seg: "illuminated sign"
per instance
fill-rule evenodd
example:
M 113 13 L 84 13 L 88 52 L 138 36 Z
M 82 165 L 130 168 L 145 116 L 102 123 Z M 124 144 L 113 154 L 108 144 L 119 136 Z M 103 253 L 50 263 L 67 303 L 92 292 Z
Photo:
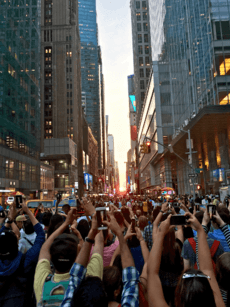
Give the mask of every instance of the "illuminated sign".
M 129 98 L 130 96 L 130 100 L 132 104 L 134 111 L 135 113 L 136 111 L 136 100 L 135 95 L 130 95 Z

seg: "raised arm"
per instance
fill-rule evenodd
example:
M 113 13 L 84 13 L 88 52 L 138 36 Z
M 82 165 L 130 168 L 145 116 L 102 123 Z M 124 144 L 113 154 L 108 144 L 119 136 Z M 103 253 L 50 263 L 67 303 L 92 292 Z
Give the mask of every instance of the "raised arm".
M 163 244 L 164 238 L 169 229 L 170 225 L 170 221 L 171 215 L 169 215 L 167 219 L 163 222 L 161 224 L 157 230 L 154 241 L 153 246 L 148 259 L 147 266 L 147 277 L 148 295 L 148 299 L 149 307 L 166 307 L 168 306 L 165 300 L 161 283 L 159 275 L 159 271 L 160 267 Z
M 216 305 L 218 307 L 224 307 L 225 305 L 222 298 L 221 294 L 215 275 L 213 268 L 211 256 L 209 246 L 207 241 L 206 234 L 202 226 L 196 218 L 195 216 L 190 213 L 185 213 L 190 217 L 188 221 L 193 229 L 197 231 L 198 239 L 198 257 L 200 270 L 205 274 L 210 277 L 209 282 L 214 294 Z

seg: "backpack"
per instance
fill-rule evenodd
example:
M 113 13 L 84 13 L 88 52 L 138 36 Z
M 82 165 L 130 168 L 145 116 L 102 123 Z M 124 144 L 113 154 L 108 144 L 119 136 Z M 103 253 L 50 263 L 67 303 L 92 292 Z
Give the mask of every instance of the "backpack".
M 67 280 L 62 281 L 58 282 L 54 282 L 53 278 L 55 277 L 51 274 L 47 276 L 47 277 L 44 284 L 43 289 L 42 297 L 38 304 L 38 307 L 45 307 L 43 306 L 55 307 L 60 306 L 64 298 L 64 295 L 68 287 L 69 283 L 69 279 Z M 58 289 L 62 289 L 64 293 L 62 294 L 53 294 L 54 291 Z
M 210 249 L 210 250 L 212 261 L 214 271 L 215 273 L 216 265 L 213 259 L 215 254 L 217 251 L 219 247 L 220 243 L 219 241 L 215 240 L 214 241 Z M 196 240 L 195 242 L 194 238 L 189 238 L 188 240 L 195 254 L 196 254 Z M 194 266 L 195 269 L 198 269 L 197 262 L 196 262 Z

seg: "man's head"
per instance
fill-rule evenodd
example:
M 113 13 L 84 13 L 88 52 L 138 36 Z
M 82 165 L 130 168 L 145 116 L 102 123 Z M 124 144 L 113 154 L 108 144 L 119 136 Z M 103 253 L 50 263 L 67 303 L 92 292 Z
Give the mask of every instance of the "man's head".
M 29 235 L 33 233 L 34 233 L 34 228 L 32 223 L 29 218 L 28 220 L 27 218 L 27 220 L 23 222 L 23 228 L 26 234 Z
M 15 259 L 18 253 L 18 240 L 14 232 L 10 231 L 5 231 L 0 234 L 0 259 L 1 261 L 8 260 L 12 261 L 11 260 Z
M 49 226 L 52 215 L 52 213 L 50 212 L 45 212 L 42 217 L 42 224 L 47 227 Z
M 18 217 L 17 215 L 15 222 L 16 220 L 16 224 L 19 229 L 19 230 L 23 228 L 23 222 L 27 220 L 25 216 L 23 215 L 19 215 Z
M 66 213 L 64 214 L 68 215 L 68 212 L 71 210 L 70 205 L 66 204 L 64 206 L 63 204 L 62 210 Z
M 97 306 L 104 307 L 108 307 L 108 301 L 107 294 L 106 294 L 102 280 L 99 277 L 89 276 L 84 279 L 80 285 L 74 292 L 71 303 L 71 307 L 75 307 L 79 306 L 84 307 L 93 307 Z
M 141 215 L 141 210 L 139 209 L 137 209 L 136 212 L 137 217 L 140 217 Z
M 50 250 L 51 260 L 54 266 L 56 271 L 61 274 L 69 272 L 75 260 L 77 255 L 78 241 L 77 237 L 74 235 L 66 234 L 62 234 L 56 238 L 53 242 L 50 248 Z

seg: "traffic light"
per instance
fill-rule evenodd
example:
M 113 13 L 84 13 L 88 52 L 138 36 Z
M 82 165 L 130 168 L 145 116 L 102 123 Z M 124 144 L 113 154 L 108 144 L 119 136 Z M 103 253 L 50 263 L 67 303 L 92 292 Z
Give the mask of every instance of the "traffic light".
M 141 153 L 145 153 L 145 145 L 144 142 L 141 146 L 140 144 L 140 151 Z
M 147 152 L 145 153 L 151 153 L 151 143 L 152 142 L 148 141 L 146 143 L 146 150 Z

